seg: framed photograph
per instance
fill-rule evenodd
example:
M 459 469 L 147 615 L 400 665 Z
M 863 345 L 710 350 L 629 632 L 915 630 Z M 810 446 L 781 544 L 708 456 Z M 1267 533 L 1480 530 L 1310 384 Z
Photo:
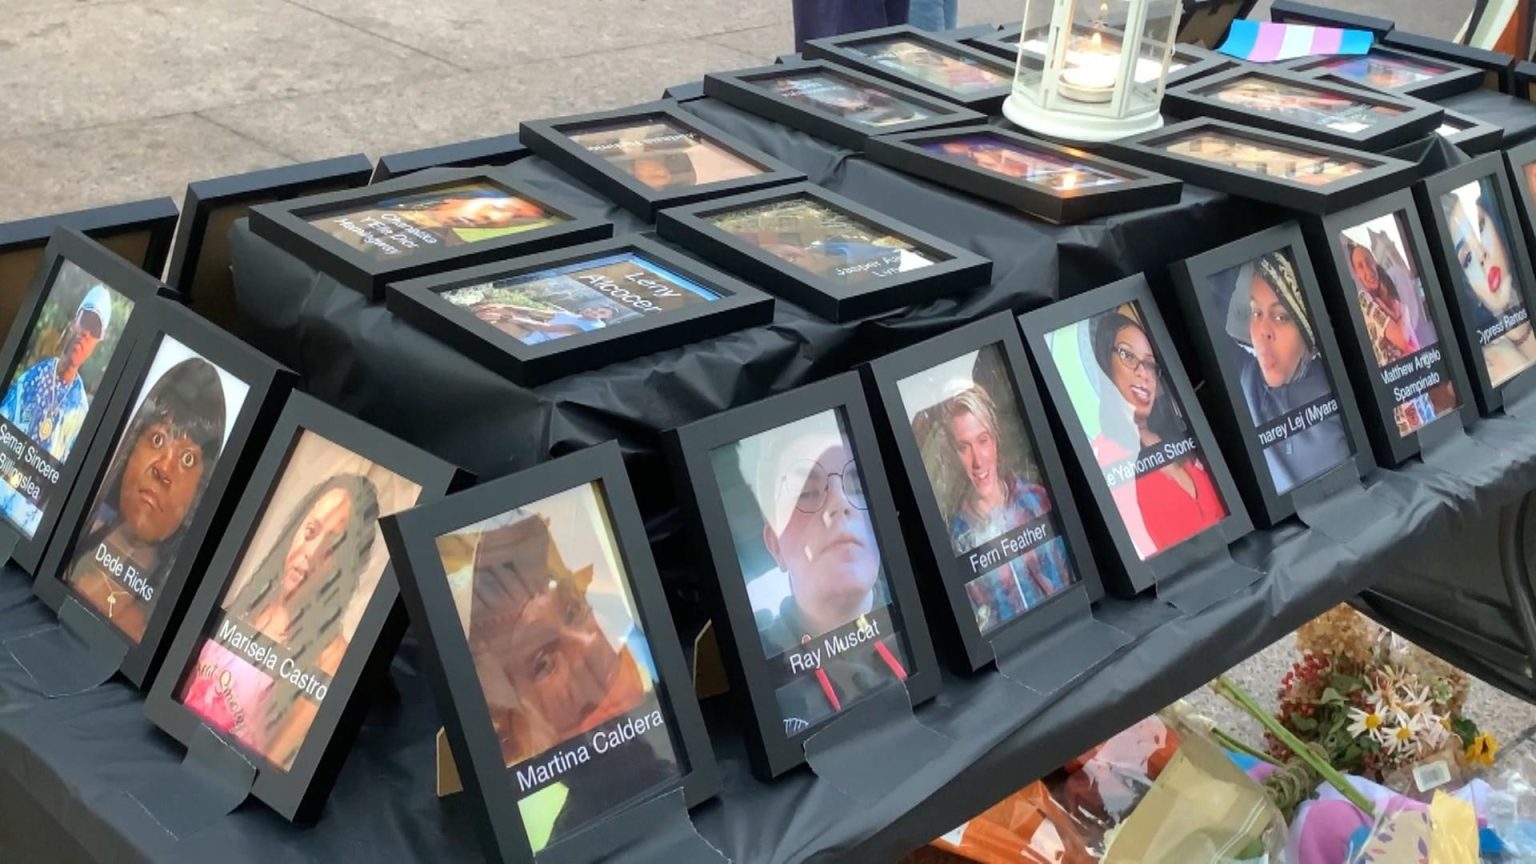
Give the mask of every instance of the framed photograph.
M 361 153 L 337 158 L 194 182 L 188 185 L 165 279 L 193 309 L 226 329 L 236 331 L 239 319 L 232 277 L 229 232 L 234 222 L 247 216 L 251 206 L 358 187 L 366 183 L 372 166 Z
M 1321 214 L 1347 208 L 1408 186 L 1418 176 L 1416 163 L 1320 143 L 1301 137 L 1252 129 L 1239 124 L 1199 117 L 1105 145 L 1105 154 L 1208 188 L 1304 212 Z
M 1187 541 L 1212 531 L 1227 544 L 1252 531 L 1252 524 L 1143 276 L 1137 275 L 1054 303 L 1020 317 L 1024 335 L 1100 518 L 1086 520 L 1099 534 L 1092 539 L 1114 551 L 1119 567 L 1108 587 L 1124 597 L 1152 588 L 1159 577 L 1196 560 Z
M 603 220 L 575 216 L 491 169 L 469 169 L 436 173 L 430 181 L 408 176 L 359 189 L 259 205 L 250 210 L 251 231 L 373 300 L 383 299 L 384 284 L 612 236 L 613 225 Z
M 1013 316 L 1005 311 L 876 360 L 866 367 L 866 385 L 878 414 L 889 475 L 907 478 L 897 485 L 898 507 L 917 515 L 927 543 L 917 541 L 919 568 L 937 575 L 921 582 L 929 614 L 946 620 L 945 631 L 965 672 L 977 670 L 995 661 L 999 649 L 1038 640 L 1060 625 L 1061 599 L 1075 592 L 1089 604 L 1104 595 L 1099 577 Z
M 939 673 L 859 377 L 850 372 L 690 424 L 667 434 L 664 440 L 700 560 L 710 562 L 719 581 L 712 615 L 745 729 L 752 766 L 759 777 L 770 780 L 805 761 L 804 742 L 828 721 L 884 687 L 904 686 L 914 705 L 933 697 L 939 688 Z
M 1536 249 L 1536 215 L 1536 142 L 1525 142 L 1504 151 L 1504 158 L 1512 185 L 1515 209 L 1518 214 L 1524 244 L 1529 249 Z
M 1021 56 L 1037 67 L 1043 64 L 1047 47 L 1048 25 L 1034 28 L 1024 38 L 1021 25 L 1011 25 L 985 37 L 978 37 L 966 41 L 982 50 L 1015 61 Z M 1234 60 L 1195 45 L 1176 43 L 1168 62 L 1167 87 L 1236 66 Z M 1134 75 L 1139 84 L 1158 80 L 1162 58 L 1148 55 L 1137 59 Z M 1124 33 L 1108 28 L 1098 31 L 1099 41 L 1105 50 L 1118 52 Z M 1088 27 L 1074 28 L 1074 39 L 1091 39 L 1094 34 Z M 1069 54 L 1069 65 L 1078 62 Z M 1156 48 L 1152 43 L 1147 43 L 1149 48 Z
M 661 211 L 657 225 L 660 236 L 702 256 L 757 285 L 827 320 L 840 322 L 899 309 L 927 299 L 975 288 L 989 281 L 992 265 L 990 260 L 807 182 Z
M 806 59 L 827 60 L 989 114 L 1000 112 L 1002 103 L 1012 91 L 1014 67 L 996 56 L 926 32 L 910 25 L 901 25 L 806 41 L 804 53 Z
M 617 835 L 606 817 L 681 788 L 690 807 L 718 793 L 718 774 L 690 675 L 617 444 L 609 442 L 385 519 L 385 531 L 455 763 L 482 812 L 481 826 L 492 860 L 513 862 L 598 860 L 635 838 Z
M 1439 125 L 1444 110 L 1421 100 L 1407 101 L 1382 92 L 1347 87 L 1312 78 L 1248 65 L 1168 88 L 1164 100 L 1169 112 L 1186 117 L 1212 117 L 1327 143 L 1377 152 L 1430 135 Z
M 600 241 L 534 256 L 389 285 L 386 306 L 403 319 L 517 383 L 530 386 L 616 362 L 680 346 L 772 320 L 773 298 L 748 285 L 641 235 L 631 235 L 621 239 Z
M 1100 157 L 1076 148 L 1051 144 L 996 126 L 984 124 L 972 127 L 881 136 L 870 139 L 864 154 L 871 160 L 960 191 L 1002 204 L 1055 224 L 1069 224 L 1109 214 L 1178 203 L 1183 182 Z
M 804 174 L 664 101 L 619 110 L 522 123 L 520 137 L 535 153 L 650 222 L 658 209 L 807 179 Z
M 162 284 L 102 246 L 69 228 L 58 228 L 47 246 L 43 259 L 5 341 L 3 357 L 6 369 L 0 403 L 0 540 L 14 535 L 16 545 L 10 557 L 27 573 L 34 575 L 99 426 L 108 421 L 112 396 L 128 364 L 131 349 L 144 331 L 137 321 L 137 313 L 152 304 Z
M 1503 388 L 1517 379 L 1536 374 L 1536 345 L 1526 299 L 1536 288 L 1536 279 L 1519 225 L 1503 157 L 1492 152 L 1424 179 L 1416 189 L 1421 213 L 1429 228 L 1430 246 L 1441 283 L 1455 299 L 1446 304 L 1462 346 L 1472 388 L 1481 412 L 1488 415 L 1504 406 Z
M 8 331 L 14 322 L 21 304 L 45 258 L 45 250 L 57 227 L 66 227 L 84 234 L 152 277 L 160 278 L 179 216 L 173 200 L 163 197 L 148 200 L 32 218 L 0 224 L 0 331 Z
M 453 167 L 464 168 L 508 165 L 532 153 L 522 145 L 518 134 L 505 134 L 451 144 L 436 146 L 382 156 L 374 166 L 368 183 L 375 184 L 421 170 L 437 167 Z
M 79 480 L 63 507 L 55 536 L 34 582 L 34 592 L 55 611 L 71 597 L 91 613 L 92 623 L 128 649 L 119 671 L 136 686 L 143 687 L 154 675 L 215 545 L 253 460 L 281 401 L 291 383 L 291 372 L 183 306 L 165 300 L 140 309 L 147 332 L 130 350 L 127 369 L 107 411 L 114 422 L 92 441 Z
M 1421 56 L 1483 70 L 1483 87 L 1498 92 L 1507 93 L 1512 92 L 1513 70 L 1516 60 L 1511 55 L 1497 51 L 1458 44 L 1447 40 L 1394 29 L 1379 40 L 1385 46 L 1409 51 Z
M 1203 395 L 1212 425 L 1236 458 L 1234 474 L 1251 514 L 1266 528 L 1295 514 L 1295 491 L 1343 466 L 1355 478 L 1367 473 L 1373 464 L 1369 442 L 1300 227 L 1292 221 L 1175 264 L 1172 270 L 1189 334 L 1204 375 Z
M 1303 223 L 1332 319 L 1353 335 L 1341 345 L 1379 465 L 1396 467 L 1420 451 L 1418 431 L 1434 421 L 1463 408 L 1469 390 L 1450 319 L 1430 260 L 1420 217 L 1411 193 L 1403 189 L 1375 201 Z
M 1270 20 L 1282 23 L 1364 30 L 1371 32 L 1378 40 L 1395 29 L 1395 22 L 1389 19 L 1339 10 L 1297 0 L 1274 0 L 1270 9 Z
M 1366 55 L 1342 55 L 1306 58 L 1280 67 L 1299 74 L 1313 76 L 1330 75 L 1365 87 L 1412 96 L 1429 101 L 1435 101 L 1481 87 L 1484 74 L 1482 70 L 1421 56 L 1408 51 L 1375 44 Z
M 1501 150 L 1503 146 L 1504 130 L 1503 128 L 1467 114 L 1447 109 L 1440 126 L 1436 131 L 1441 137 L 1469 155 L 1474 155 Z
M 731 72 L 706 74 L 704 81 L 705 95 L 849 149 L 860 150 L 869 136 L 983 122 L 984 115 L 942 99 L 822 60 L 804 60 Z
M 203 725 L 257 768 L 251 794 L 290 821 L 311 822 L 318 816 L 373 695 L 407 623 L 377 520 L 448 492 L 460 476 L 454 467 L 301 393 L 293 393 L 279 415 L 146 699 L 146 714 L 154 724 L 185 745 Z

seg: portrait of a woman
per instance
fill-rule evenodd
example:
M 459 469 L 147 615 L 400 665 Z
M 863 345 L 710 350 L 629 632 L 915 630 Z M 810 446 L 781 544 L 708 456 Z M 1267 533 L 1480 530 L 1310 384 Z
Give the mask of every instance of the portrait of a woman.
M 1008 446 L 1019 447 L 1025 442 L 1006 442 L 996 403 L 985 389 L 974 385 L 950 397 L 940 406 L 943 432 L 955 465 L 967 481 L 958 491 L 958 500 L 949 504 L 951 540 L 956 553 L 963 554 L 1051 512 L 1053 502 L 1044 486 L 1026 480 L 1019 470 L 1001 457 Z M 978 626 L 983 633 L 1038 605 L 1074 580 L 1062 537 L 1055 536 L 1020 556 L 1015 557 L 968 585 Z
M 298 671 L 330 677 L 337 673 L 349 643 L 342 620 L 370 563 L 380 509 L 377 488 L 366 476 L 339 473 L 312 486 L 286 515 L 276 541 L 264 549 L 251 576 L 224 605 L 225 618 L 279 645 Z M 287 681 L 281 681 L 210 639 L 204 644 L 191 675 L 183 682 L 180 700 L 215 725 L 232 734 L 282 768 L 290 766 L 318 712 L 319 704 Z
M 1364 316 L 1378 365 L 1386 366 L 1427 347 L 1419 342 L 1418 327 L 1424 311 L 1418 302 L 1417 284 L 1400 287 L 1369 248 L 1346 237 L 1344 241 L 1351 274 L 1357 290 L 1357 300 Z
M 1107 388 L 1100 395 L 1100 435 L 1091 442 L 1099 466 L 1140 462 L 1145 455 L 1149 464 L 1157 460 L 1163 444 L 1184 437 L 1186 428 L 1161 377 L 1161 367 L 1148 336 L 1139 321 L 1118 310 L 1094 317 L 1090 330 L 1092 352 Z M 1144 560 L 1220 522 L 1228 512 L 1198 449 L 1136 474 L 1133 480 L 1115 484 L 1110 490 L 1136 550 Z
M 1529 320 L 1505 329 L 1492 339 L 1482 340 L 1480 334 L 1495 329 L 1524 306 L 1523 292 L 1508 252 L 1506 221 L 1496 198 L 1485 180 L 1470 183 L 1442 196 L 1440 202 L 1450 229 L 1457 269 L 1463 277 L 1458 282 L 1466 300 L 1463 307 L 1472 310 L 1470 325 L 1473 333 L 1469 338 L 1480 341 L 1483 355 L 1491 382 L 1496 387 L 1536 363 L 1536 345 Z
M 191 357 L 173 366 L 153 384 L 125 431 L 90 510 L 90 517 L 76 544 L 67 579 L 79 597 L 137 643 L 143 637 L 149 612 L 180 549 L 180 542 L 221 452 L 226 424 L 225 394 L 218 370 L 203 358 Z M 120 575 L 103 566 L 103 554 L 125 565 Z M 137 577 L 129 581 L 126 567 L 132 567 Z
M 1260 430 L 1315 401 L 1332 395 L 1333 389 L 1319 352 L 1314 322 L 1303 295 L 1292 260 L 1282 252 L 1270 252 L 1238 269 L 1228 308 L 1227 333 L 1245 350 L 1239 382 L 1253 422 Z M 1266 463 L 1277 492 L 1281 494 L 1345 461 L 1352 454 L 1342 419 L 1336 414 L 1299 432 L 1293 432 L 1263 449 Z

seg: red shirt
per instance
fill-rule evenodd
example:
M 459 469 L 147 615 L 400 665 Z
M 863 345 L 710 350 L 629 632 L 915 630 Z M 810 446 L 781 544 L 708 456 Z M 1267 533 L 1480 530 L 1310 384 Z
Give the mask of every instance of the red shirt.
M 1139 557 L 1144 560 L 1195 535 L 1218 522 L 1227 515 L 1227 510 L 1202 460 L 1187 456 L 1173 464 L 1183 466 L 1194 486 L 1193 496 L 1172 475 L 1173 465 L 1143 473 L 1131 483 L 1117 485 L 1110 491 Z M 1093 443 L 1093 449 L 1101 467 L 1135 456 L 1117 443 L 1101 435 Z

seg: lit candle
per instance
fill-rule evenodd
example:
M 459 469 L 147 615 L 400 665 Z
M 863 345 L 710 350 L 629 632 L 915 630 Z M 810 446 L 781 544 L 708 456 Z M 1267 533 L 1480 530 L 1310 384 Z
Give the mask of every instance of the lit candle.
M 1109 102 L 1118 79 L 1119 49 L 1118 43 L 1113 50 L 1105 47 L 1100 33 L 1095 32 L 1079 50 L 1068 50 L 1067 63 L 1060 76 L 1062 94 L 1075 100 L 1087 102 Z

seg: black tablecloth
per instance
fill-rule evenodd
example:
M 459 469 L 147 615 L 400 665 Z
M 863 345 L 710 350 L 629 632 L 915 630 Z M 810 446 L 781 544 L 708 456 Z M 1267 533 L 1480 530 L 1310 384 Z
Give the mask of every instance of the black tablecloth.
M 237 226 L 233 235 L 237 289 L 250 340 L 300 370 L 307 390 L 485 477 L 612 438 L 622 442 L 682 632 L 694 632 L 701 622 L 696 585 L 713 574 L 697 570 L 680 541 L 668 478 L 655 448 L 659 431 L 835 372 L 991 311 L 1024 309 L 1236 239 L 1285 217 L 1277 210 L 1188 186 L 1179 204 L 1076 226 L 1051 227 L 881 168 L 840 149 L 704 99 L 685 107 L 799 168 L 832 190 L 986 255 L 997 263 L 992 285 L 965 297 L 932 301 L 899 313 L 837 326 L 813 319 L 782 302 L 773 324 L 606 368 L 530 391 L 512 386 Z M 1228 668 L 1321 611 L 1429 553 L 1457 528 L 1483 521 L 1536 486 L 1536 429 L 1500 417 L 1474 426 L 1459 470 L 1450 473 L 1415 462 L 1376 479 L 1407 504 L 1347 549 L 1297 524 L 1257 533 L 1238 546 L 1239 556 L 1270 571 L 1261 581 L 1196 616 L 1184 616 L 1154 599 L 1104 602 L 1096 614 L 1137 638 L 1135 644 L 1031 717 L 1015 684 L 994 673 L 946 678 L 940 697 L 917 712 L 918 719 L 954 741 L 943 755 L 871 800 L 853 800 L 804 768 L 768 785 L 750 777 L 734 721 L 719 704 L 705 704 L 725 786 L 719 799 L 693 812 L 700 834 L 737 862 L 887 860 L 948 829 L 1019 786 Z M 399 698 L 381 693 L 319 824 L 297 829 L 251 803 L 177 844 L 122 804 L 123 791 L 145 783 L 176 783 L 181 749 L 143 720 L 139 695 L 117 682 L 69 699 L 46 701 L 34 696 L 24 672 L 0 655 L 0 815 L 28 800 L 100 860 L 253 862 L 462 861 L 480 858 L 462 795 L 440 801 L 433 796 L 433 732 L 439 724 L 408 640 L 392 666 Z M 645 227 L 534 157 L 509 169 L 579 214 L 606 214 L 625 230 Z M 0 640 L 46 624 L 47 617 L 16 572 L 0 573 Z M 0 816 L 0 852 L 35 833 Z M 871 751 L 868 760 L 900 759 L 902 755 Z

